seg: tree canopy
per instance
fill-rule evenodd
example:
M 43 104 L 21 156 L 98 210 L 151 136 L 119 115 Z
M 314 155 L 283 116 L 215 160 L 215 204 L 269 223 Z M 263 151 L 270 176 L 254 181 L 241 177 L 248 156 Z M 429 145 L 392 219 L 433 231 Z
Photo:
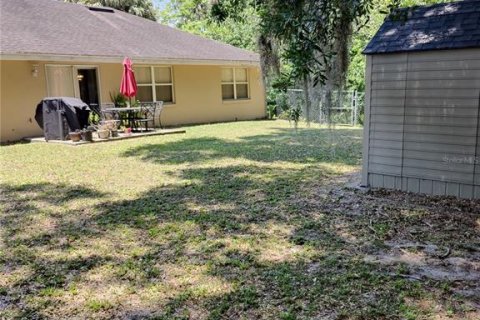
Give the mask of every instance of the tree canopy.
M 170 0 L 165 7 L 160 13 L 159 18 L 160 22 L 176 27 L 185 31 L 200 35 L 238 47 L 250 50 L 256 50 L 256 45 L 258 21 L 258 16 L 253 5 L 249 5 L 246 0 L 227 0 L 223 1 L 201 0 Z
M 358 90 L 364 90 L 364 75 L 365 61 L 362 50 L 378 29 L 389 11 L 397 7 L 431 4 L 449 0 L 168 0 L 166 6 L 159 14 L 159 21 L 180 29 L 239 47 L 260 52 L 265 71 L 274 70 L 275 77 L 289 84 L 292 79 L 302 79 L 306 76 L 313 78 L 316 83 L 324 83 L 329 79 L 337 86 L 345 86 Z M 127 3 L 136 2 L 142 3 L 151 1 L 143 0 L 83 0 L 83 2 L 123 2 Z M 284 74 L 279 78 L 279 70 L 283 70 Z
M 408 7 L 418 5 L 427 5 L 444 2 L 449 2 L 449 0 L 403 0 L 393 4 L 392 0 L 372 0 L 374 9 L 370 13 L 369 15 L 362 18 L 361 28 L 357 28 L 353 34 L 349 52 L 350 58 L 350 64 L 347 75 L 347 87 L 354 90 L 363 91 L 365 88 L 365 81 L 364 77 L 365 69 L 365 59 L 362 53 L 363 50 L 378 30 L 383 22 L 392 4 L 399 7 Z
M 67 2 L 80 3 L 92 6 L 100 6 L 109 7 L 132 14 L 155 21 L 157 20 L 157 13 L 155 8 L 153 5 L 152 0 L 64 0 Z

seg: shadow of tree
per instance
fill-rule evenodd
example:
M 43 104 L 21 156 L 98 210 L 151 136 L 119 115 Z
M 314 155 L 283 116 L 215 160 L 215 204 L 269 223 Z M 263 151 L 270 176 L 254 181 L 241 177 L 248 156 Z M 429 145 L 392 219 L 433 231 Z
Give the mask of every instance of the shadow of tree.
M 174 164 L 203 162 L 207 160 L 227 158 L 243 158 L 255 161 L 269 163 L 279 161 L 294 162 L 306 164 L 318 163 L 319 161 L 341 163 L 353 165 L 358 164 L 360 153 L 361 139 L 358 134 L 358 130 L 342 130 L 342 134 L 336 134 L 332 140 L 331 133 L 328 129 L 300 129 L 297 134 L 286 128 L 276 128 L 275 133 L 262 135 L 248 136 L 235 140 L 227 140 L 210 137 L 203 137 L 159 144 L 151 144 L 135 147 L 123 153 L 124 157 L 139 157 L 145 160 L 160 163 Z
M 69 251 L 70 247 L 68 242 L 76 239 L 94 236 L 86 229 L 81 229 L 76 216 L 73 220 L 69 215 L 81 214 L 81 211 L 71 210 L 66 217 L 53 208 L 68 205 L 71 201 L 101 199 L 109 195 L 87 187 L 63 184 L 38 183 L 12 186 L 4 184 L 0 185 L 0 203 L 2 210 L 0 221 L 2 228 L 2 242 L 4 248 L 0 247 L 0 261 L 3 266 L 3 275 L 26 268 L 30 271 L 23 276 L 12 277 L 9 284 L 10 290 L 1 287 L 0 300 L 5 305 L 24 305 L 15 318 L 24 319 L 33 319 L 42 318 L 42 311 L 54 302 L 46 300 L 39 305 L 31 304 L 25 304 L 23 297 L 32 292 L 36 295 L 46 297 L 52 294 L 56 289 L 65 287 L 71 280 L 99 265 L 105 264 L 108 258 L 93 255 L 84 257 L 50 259 L 47 252 L 51 250 Z M 41 224 L 45 218 L 55 218 L 55 227 L 46 232 Z M 39 254 L 38 250 L 44 248 L 47 257 Z M 67 234 L 69 239 L 64 238 Z
M 6 241 L 9 241 L 9 236 L 12 236 L 21 229 L 29 225 L 32 221 L 32 216 L 47 213 L 58 219 L 62 218 L 49 208 L 51 207 L 65 205 L 71 201 L 85 199 L 99 199 L 107 197 L 107 193 L 101 192 L 87 187 L 62 184 L 39 183 L 37 184 L 28 184 L 12 186 L 4 184 L 0 184 L 0 204 L 2 207 L 3 213 L 0 219 L 0 224 L 4 225 L 8 231 L 5 235 Z
M 374 192 L 365 194 L 339 185 L 337 172 L 320 162 L 336 161 L 335 158 L 323 158 L 322 152 L 298 155 L 299 149 L 282 146 L 295 142 L 295 136 L 284 138 L 285 133 L 229 141 L 218 139 L 194 139 L 163 145 L 146 145 L 129 150 L 124 156 L 141 158 L 154 163 L 172 163 L 197 162 L 196 156 L 213 159 L 243 156 L 260 164 L 230 164 L 220 167 L 187 167 L 169 173 L 181 182 L 152 188 L 132 198 L 112 197 L 96 190 L 72 185 L 44 184 L 17 186 L 3 185 L 1 202 L 5 210 L 1 217 L 3 249 L 0 258 L 5 276 L 0 285 L 0 303 L 16 318 L 179 319 L 395 319 L 428 316 L 434 306 L 439 314 L 450 312 L 461 317 L 466 314 L 464 300 L 453 296 L 453 281 L 412 280 L 401 276 L 407 273 L 405 264 L 385 265 L 368 262 L 365 257 L 386 248 L 386 242 L 393 238 L 412 241 L 430 241 L 461 250 L 455 241 L 474 242 L 478 240 L 478 202 L 447 201 L 393 192 Z M 273 161 L 301 162 L 304 166 L 281 168 L 261 165 Z M 456 228 L 452 232 L 441 226 L 446 216 Z M 358 155 L 351 155 L 342 163 L 356 163 Z M 463 281 L 464 286 L 476 285 Z M 81 205 L 71 205 L 81 200 Z
M 27 184 L 12 186 L 0 184 L 0 190 L 5 198 L 16 195 L 20 193 L 24 195 L 28 195 L 28 201 L 46 201 L 50 203 L 64 203 L 67 201 L 83 198 L 98 198 L 107 196 L 107 194 L 82 186 L 73 186 L 65 184 L 35 183 L 37 184 Z
M 273 219 L 277 221 L 288 222 L 296 217 L 293 213 L 300 213 L 297 206 L 289 201 L 298 196 L 296 188 L 300 183 L 314 182 L 319 183 L 319 179 L 333 175 L 335 171 L 324 167 L 281 170 L 260 167 L 253 165 L 239 165 L 217 168 L 196 168 L 183 170 L 178 178 L 196 181 L 195 183 L 154 188 L 145 193 L 138 201 L 121 201 L 102 205 L 95 218 L 96 223 L 103 225 L 127 224 L 141 228 L 145 227 L 145 223 L 141 219 L 153 215 L 157 221 L 191 221 L 205 228 L 213 224 L 222 230 L 231 231 L 237 230 L 242 231 L 245 225 L 251 222 L 256 223 Z M 306 169 L 310 173 L 307 179 L 305 173 Z

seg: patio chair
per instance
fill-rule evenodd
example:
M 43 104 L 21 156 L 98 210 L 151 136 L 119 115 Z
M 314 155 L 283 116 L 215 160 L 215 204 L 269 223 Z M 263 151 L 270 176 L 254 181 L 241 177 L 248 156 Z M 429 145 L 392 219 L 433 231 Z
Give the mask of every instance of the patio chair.
M 163 100 L 158 102 L 145 102 L 140 104 L 140 110 L 137 115 L 134 121 L 137 128 L 145 128 L 145 132 L 149 130 L 149 124 L 151 124 L 151 127 L 154 131 L 155 127 L 155 120 L 157 116 L 157 111 L 161 111 L 163 104 Z
M 90 107 L 92 111 L 95 116 L 92 120 L 91 118 L 91 123 L 95 125 L 99 125 L 107 123 L 113 123 L 111 122 L 117 123 L 117 125 L 125 121 L 123 120 L 118 112 L 105 110 L 106 109 L 113 108 L 116 106 L 112 103 L 105 103 L 100 106 L 97 104 L 90 104 Z M 94 118 L 98 118 L 98 120 L 96 119 Z
M 102 113 L 102 118 L 101 118 L 103 121 L 108 120 L 120 120 L 119 114 L 117 112 L 111 111 L 107 111 L 104 109 L 115 108 L 115 104 L 111 103 L 105 103 L 101 105 L 100 109 L 101 115 Z
M 143 102 L 141 103 L 140 104 L 140 111 L 136 113 L 134 120 L 134 126 L 139 129 L 145 129 L 145 131 L 148 131 L 149 123 L 152 123 L 152 128 L 154 128 L 155 124 L 155 116 L 154 118 L 155 113 L 155 109 L 156 107 L 154 102 Z

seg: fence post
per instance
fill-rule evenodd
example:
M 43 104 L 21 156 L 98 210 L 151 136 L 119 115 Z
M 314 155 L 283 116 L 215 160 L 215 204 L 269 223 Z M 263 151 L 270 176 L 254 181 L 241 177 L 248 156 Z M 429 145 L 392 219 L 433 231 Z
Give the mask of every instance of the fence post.
M 358 122 L 358 92 L 355 90 L 353 93 L 353 98 L 352 96 L 353 102 L 353 126 L 356 126 Z
M 352 91 L 350 96 L 351 102 L 351 126 L 354 126 L 355 116 L 355 91 Z
M 324 90 L 322 89 L 319 93 L 319 120 L 320 124 L 325 124 L 325 117 L 324 102 L 325 104 L 324 97 Z

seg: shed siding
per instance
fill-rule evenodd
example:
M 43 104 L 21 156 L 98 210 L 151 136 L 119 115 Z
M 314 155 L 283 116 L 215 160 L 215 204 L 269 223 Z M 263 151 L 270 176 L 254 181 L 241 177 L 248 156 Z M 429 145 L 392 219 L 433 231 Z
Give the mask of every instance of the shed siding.
M 368 156 L 364 156 L 364 183 L 374 187 L 392 188 L 435 195 L 451 195 L 465 198 L 480 197 L 480 49 L 464 49 L 438 51 L 389 54 L 368 56 L 371 65 L 367 71 L 367 88 L 370 92 L 366 106 L 369 112 L 365 133 Z
M 479 110 L 477 116 L 478 121 L 477 124 L 477 141 L 476 152 L 474 157 L 473 160 L 475 164 L 474 173 L 474 185 L 477 187 L 474 187 L 473 193 L 475 198 L 480 198 L 480 91 L 479 93 L 478 102 L 479 106 Z

